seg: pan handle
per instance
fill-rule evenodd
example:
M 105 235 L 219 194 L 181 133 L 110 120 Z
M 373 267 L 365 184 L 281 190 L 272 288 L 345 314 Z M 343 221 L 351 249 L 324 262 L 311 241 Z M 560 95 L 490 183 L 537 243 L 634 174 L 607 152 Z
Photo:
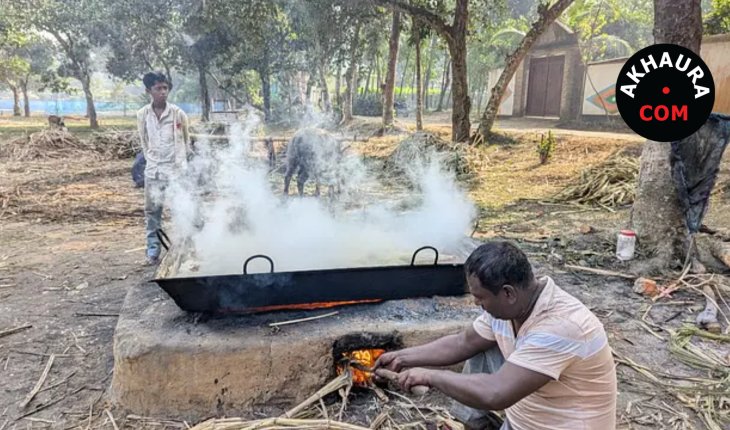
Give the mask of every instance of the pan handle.
M 260 258 L 266 259 L 270 264 L 271 268 L 271 269 L 270 273 L 274 273 L 274 264 L 273 260 L 269 257 L 265 255 L 255 255 L 250 257 L 246 260 L 245 261 L 243 265 L 243 274 L 247 276 L 247 266 L 249 262 L 255 259 Z
M 416 250 L 413 255 L 412 258 L 411 262 L 411 266 L 414 266 L 415 260 L 418 253 L 423 250 L 428 249 L 433 250 L 435 254 L 434 265 L 437 265 L 438 261 L 439 254 L 437 249 L 431 246 L 425 246 Z
M 169 251 L 171 241 L 167 235 L 161 228 L 156 231 L 156 235 L 158 239 L 166 251 Z

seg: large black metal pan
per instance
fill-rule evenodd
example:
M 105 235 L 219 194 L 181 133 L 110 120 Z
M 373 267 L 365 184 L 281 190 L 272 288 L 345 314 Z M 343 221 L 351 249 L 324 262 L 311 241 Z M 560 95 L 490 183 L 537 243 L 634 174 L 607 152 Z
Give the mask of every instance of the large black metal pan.
M 438 251 L 429 245 L 415 251 L 409 265 L 352 268 L 305 271 L 275 272 L 273 259 L 263 255 L 252 256 L 244 262 L 241 274 L 192 277 L 157 278 L 153 280 L 169 295 L 182 310 L 193 312 L 228 313 L 250 313 L 284 309 L 311 308 L 379 301 L 440 296 L 459 296 L 467 293 L 462 263 L 438 264 Z M 250 261 L 261 257 L 269 261 L 271 268 L 269 273 L 247 274 L 247 266 Z M 415 264 L 416 255 L 427 248 L 436 254 L 432 265 Z

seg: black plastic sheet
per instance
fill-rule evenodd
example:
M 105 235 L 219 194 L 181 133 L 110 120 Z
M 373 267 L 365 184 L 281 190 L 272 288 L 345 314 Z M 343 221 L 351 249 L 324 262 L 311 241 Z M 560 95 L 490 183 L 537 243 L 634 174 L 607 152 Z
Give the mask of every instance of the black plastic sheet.
M 730 116 L 713 113 L 702 127 L 694 134 L 682 140 L 671 143 L 671 154 L 670 159 L 672 175 L 675 183 L 678 198 L 684 213 L 685 223 L 690 235 L 698 232 L 702 224 L 702 220 L 708 209 L 710 196 L 718 175 L 723 154 L 730 140 Z

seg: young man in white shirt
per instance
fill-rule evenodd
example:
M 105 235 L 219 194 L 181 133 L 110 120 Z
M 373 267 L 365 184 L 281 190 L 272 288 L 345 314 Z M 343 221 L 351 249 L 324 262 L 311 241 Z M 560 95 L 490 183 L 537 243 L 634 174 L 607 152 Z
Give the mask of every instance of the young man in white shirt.
M 137 112 L 137 124 L 142 148 L 146 162 L 144 187 L 145 203 L 146 265 L 154 265 L 158 263 L 161 250 L 157 232 L 160 228 L 163 202 L 166 190 L 171 180 L 174 180 L 182 174 L 187 165 L 188 156 L 191 152 L 188 117 L 182 109 L 166 100 L 172 87 L 168 77 L 160 72 L 149 72 L 142 77 L 146 90 L 153 100 Z

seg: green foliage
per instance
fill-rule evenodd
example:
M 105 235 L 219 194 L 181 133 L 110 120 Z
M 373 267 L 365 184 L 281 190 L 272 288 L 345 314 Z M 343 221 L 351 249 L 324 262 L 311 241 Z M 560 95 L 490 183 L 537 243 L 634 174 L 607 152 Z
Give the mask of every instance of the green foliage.
M 107 59 L 106 68 L 109 73 L 128 82 L 138 81 L 144 72 L 152 70 L 161 70 L 172 76 L 172 71 L 183 66 L 184 30 L 183 24 L 188 10 L 180 0 L 125 0 L 121 1 L 103 0 L 107 5 L 109 18 L 103 22 L 103 41 L 111 52 Z M 118 25 L 121 21 L 125 25 Z
M 703 19 L 705 32 L 706 34 L 710 35 L 730 33 L 730 0 L 712 0 L 710 11 L 704 15 Z
M 621 0 L 576 0 L 567 10 L 563 20 L 580 34 L 580 43 L 584 61 L 588 62 L 627 56 L 652 43 L 653 13 L 653 0 L 635 0 L 628 2 Z
M 553 134 L 549 129 L 547 138 L 545 138 L 545 134 L 541 135 L 541 140 L 537 147 L 537 151 L 539 155 L 541 165 L 546 165 L 553 156 L 555 148 L 555 139 Z

